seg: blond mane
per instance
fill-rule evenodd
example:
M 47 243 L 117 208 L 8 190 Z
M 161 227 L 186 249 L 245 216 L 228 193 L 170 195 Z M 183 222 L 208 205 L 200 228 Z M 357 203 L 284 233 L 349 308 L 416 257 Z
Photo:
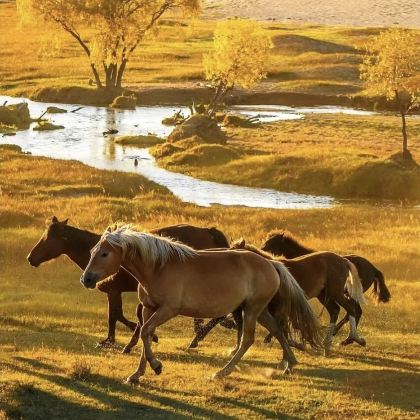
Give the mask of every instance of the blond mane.
M 123 226 L 117 228 L 112 231 L 105 231 L 101 239 L 107 241 L 111 246 L 121 248 L 122 252 L 123 258 L 127 258 L 132 259 L 140 257 L 145 264 L 150 264 L 154 266 L 162 267 L 171 260 L 178 259 L 183 262 L 190 258 L 197 256 L 197 251 L 186 245 L 178 242 L 172 239 L 158 236 L 149 233 L 139 232 L 134 230 L 129 226 Z

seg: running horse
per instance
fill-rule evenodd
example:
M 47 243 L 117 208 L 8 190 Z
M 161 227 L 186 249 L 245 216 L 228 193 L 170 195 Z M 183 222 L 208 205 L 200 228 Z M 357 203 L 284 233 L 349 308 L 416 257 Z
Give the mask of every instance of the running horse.
M 231 313 L 242 319 L 240 342 L 230 361 L 213 376 L 217 379 L 229 375 L 254 341 L 255 331 L 257 321 L 276 337 L 288 356 L 288 343 L 278 322 L 268 309 L 268 305 L 277 296 L 281 283 L 290 290 L 289 299 L 281 309 L 290 311 L 300 306 L 305 312 L 301 314 L 304 319 L 302 325 L 310 326 L 310 330 L 304 332 L 305 336 L 316 345 L 318 330 L 317 322 L 303 293 L 284 265 L 270 261 L 252 252 L 231 250 L 209 251 L 197 251 L 187 246 L 159 236 L 134 231 L 128 225 L 114 230 L 108 229 L 92 251 L 91 258 L 81 278 L 81 283 L 87 288 L 95 288 L 96 283 L 116 273 L 122 267 L 133 275 L 139 282 L 139 297 L 143 304 L 143 317 L 144 323 L 141 328 L 140 336 L 143 343 L 143 350 L 137 370 L 126 381 L 136 383 L 146 372 L 147 362 L 157 375 L 162 372 L 162 364 L 155 356 L 151 347 L 151 341 L 156 328 L 178 315 L 196 318 L 219 318 Z
M 358 255 L 350 254 L 342 256 L 354 264 L 357 270 L 365 293 L 373 284 L 373 293 L 378 303 L 388 303 L 391 297 L 390 293 L 386 285 L 383 273 L 368 260 Z M 284 230 L 274 231 L 269 233 L 265 242 L 262 247 L 263 250 L 277 256 L 283 256 L 288 259 L 299 257 L 315 252 L 316 250 L 305 246 L 289 232 Z M 334 335 L 350 320 L 348 311 L 341 321 L 337 325 L 334 331 Z M 356 326 L 358 326 L 363 312 L 360 305 L 356 303 Z M 341 344 L 346 345 L 353 343 L 354 341 L 351 337 L 347 337 Z
M 30 252 L 27 258 L 32 266 L 37 267 L 43 263 L 59 257 L 61 255 L 66 255 L 84 271 L 90 258 L 90 251 L 100 239 L 100 235 L 68 225 L 68 220 L 59 221 L 56 216 L 52 216 L 47 222 L 46 228 L 38 242 Z M 123 313 L 122 292 L 137 292 L 138 282 L 132 275 L 123 270 L 119 270 L 115 275 L 98 283 L 96 288 L 107 295 L 108 303 L 108 334 L 107 338 L 99 342 L 98 346 L 108 346 L 115 343 L 116 322 L 118 321 L 134 331 L 138 323 L 127 320 Z M 196 249 L 202 249 L 218 247 L 228 247 L 229 243 L 225 235 L 219 230 L 215 228 L 205 228 L 184 224 L 180 224 L 151 230 L 151 233 L 176 239 Z M 235 328 L 234 322 L 224 318 L 212 320 L 204 327 L 202 320 L 198 319 L 194 321 L 195 335 L 200 338 L 203 331 L 220 323 L 227 328 Z

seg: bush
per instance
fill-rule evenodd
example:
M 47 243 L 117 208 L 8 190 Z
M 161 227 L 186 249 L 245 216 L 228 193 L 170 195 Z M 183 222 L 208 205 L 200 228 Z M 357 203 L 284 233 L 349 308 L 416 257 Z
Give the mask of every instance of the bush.
M 117 96 L 113 101 L 110 106 L 110 107 L 120 109 L 135 109 L 137 101 L 135 96 Z
M 178 152 L 172 155 L 169 163 L 172 165 L 183 165 L 204 166 L 208 166 L 225 164 L 240 157 L 239 153 L 233 149 L 227 146 L 203 144 L 196 146 L 191 149 Z
M 161 144 L 165 142 L 165 140 L 155 135 L 127 135 L 125 136 L 121 136 L 114 138 L 114 142 L 121 145 L 128 145 L 140 147 L 147 147 L 156 145 Z

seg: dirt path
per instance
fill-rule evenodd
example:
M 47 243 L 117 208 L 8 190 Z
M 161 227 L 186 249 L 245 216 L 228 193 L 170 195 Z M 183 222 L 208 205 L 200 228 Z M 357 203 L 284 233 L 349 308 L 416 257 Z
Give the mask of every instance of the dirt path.
M 420 0 L 348 0 L 344 1 L 330 0 L 255 0 L 251 1 L 245 0 L 204 0 L 205 8 L 205 16 L 209 18 L 223 18 L 236 16 L 246 18 L 252 18 L 260 20 L 275 20 L 281 22 L 298 22 L 305 23 L 309 22 L 330 25 L 373 26 L 386 26 L 397 25 L 409 27 L 420 27 Z

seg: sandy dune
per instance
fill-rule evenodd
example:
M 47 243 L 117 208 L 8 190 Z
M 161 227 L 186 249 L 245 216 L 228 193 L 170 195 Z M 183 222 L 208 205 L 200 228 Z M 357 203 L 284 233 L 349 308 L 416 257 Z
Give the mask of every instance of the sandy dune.
M 260 20 L 275 20 L 281 22 L 297 22 L 304 23 L 308 22 L 332 25 L 375 26 L 387 26 L 396 25 L 408 27 L 420 27 L 420 0 L 286 0 L 204 0 L 205 8 L 205 16 L 209 18 L 223 18 L 236 16 L 246 18 L 252 18 Z

